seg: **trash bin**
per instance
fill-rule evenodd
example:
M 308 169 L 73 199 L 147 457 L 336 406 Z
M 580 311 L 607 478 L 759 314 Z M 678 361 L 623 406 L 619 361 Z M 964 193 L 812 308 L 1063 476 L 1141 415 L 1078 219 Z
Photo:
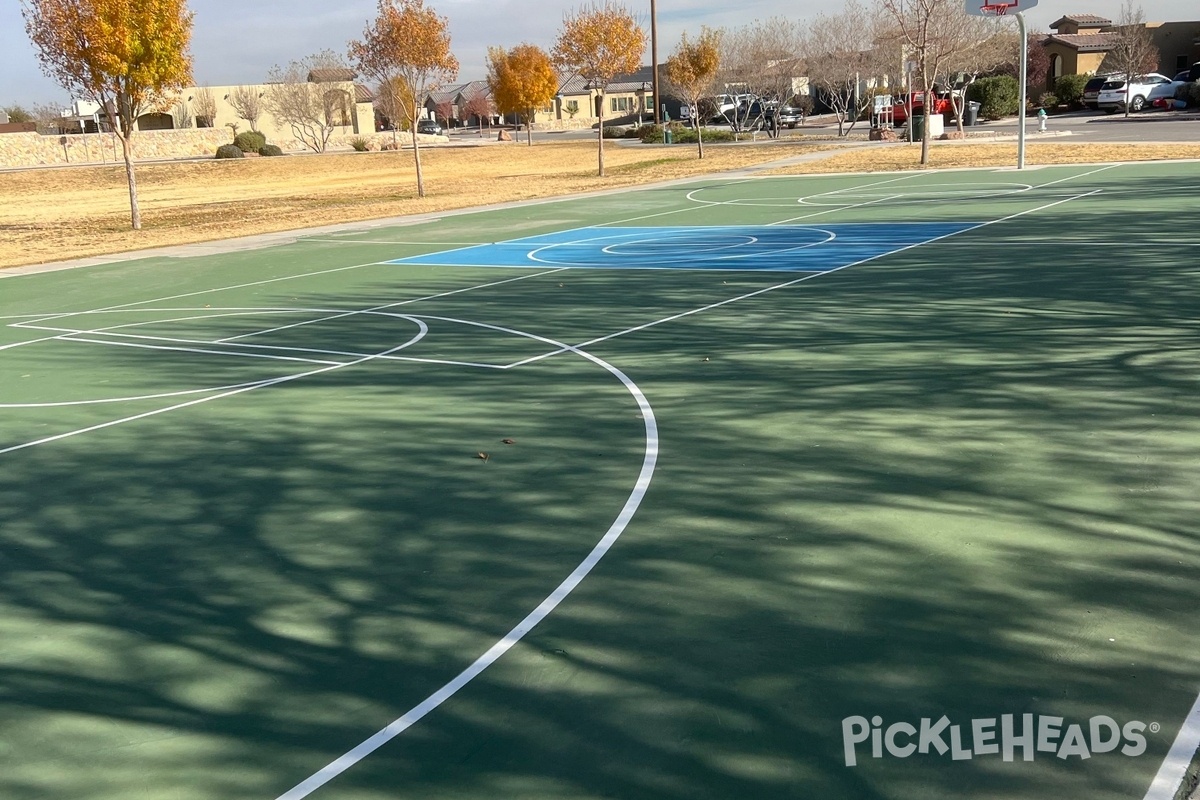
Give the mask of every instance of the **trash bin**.
M 921 109 L 914 109 L 914 113 L 909 120 L 909 125 L 912 132 L 912 141 L 919 141 L 923 139 L 924 133 L 924 126 L 925 118 L 923 113 L 918 113 Z
M 664 131 L 664 144 L 673 144 L 673 132 L 667 127 Z
M 964 111 L 964 117 L 963 122 L 964 126 L 974 126 L 978 124 L 978 119 L 981 103 L 974 101 L 969 101 Z

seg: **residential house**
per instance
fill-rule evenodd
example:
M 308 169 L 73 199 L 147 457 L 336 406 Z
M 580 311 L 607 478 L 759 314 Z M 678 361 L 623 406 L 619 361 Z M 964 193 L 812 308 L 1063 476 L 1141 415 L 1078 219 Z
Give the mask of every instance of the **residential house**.
M 251 129 L 248 121 L 240 116 L 230 99 L 238 89 L 256 92 L 263 102 L 270 87 L 267 83 L 237 86 L 189 86 L 179 91 L 173 106 L 161 111 L 151 111 L 138 116 L 136 128 L 141 131 L 193 128 L 220 128 L 234 123 L 242 131 Z M 374 97 L 367 87 L 354 82 L 355 73 L 345 69 L 321 69 L 311 71 L 306 78 L 309 83 L 319 84 L 322 91 L 326 120 L 333 128 L 333 135 L 369 135 L 375 131 L 373 104 Z M 106 113 L 96 104 L 77 100 L 70 111 L 64 112 L 64 132 L 86 133 L 107 130 L 109 125 Z M 255 125 L 271 142 L 287 142 L 294 137 L 290 127 L 275 120 L 264 108 Z M 205 92 L 211 93 L 217 112 L 211 118 L 197 113 L 198 99 Z
M 1105 57 L 1115 43 L 1117 28 L 1110 19 L 1092 14 L 1074 14 L 1063 16 L 1049 26 L 1054 31 L 1042 42 L 1050 61 L 1047 79 L 1048 88 L 1053 86 L 1053 81 L 1059 76 L 1073 74 L 1095 74 L 1100 68 Z M 1200 61 L 1200 21 L 1179 21 L 1175 22 L 1150 22 L 1146 25 L 1160 54 L 1159 72 L 1170 77 Z

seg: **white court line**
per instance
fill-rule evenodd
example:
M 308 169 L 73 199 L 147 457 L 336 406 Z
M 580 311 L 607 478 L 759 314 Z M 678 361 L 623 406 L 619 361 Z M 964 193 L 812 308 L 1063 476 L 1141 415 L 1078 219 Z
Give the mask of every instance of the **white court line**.
M 55 338 L 62 341 L 73 342 L 84 342 L 102 345 L 168 351 L 186 352 L 213 355 L 256 358 L 330 365 L 340 365 L 346 362 L 315 359 L 292 356 L 275 355 L 231 350 L 213 350 L 178 346 L 158 345 L 135 342 L 85 338 L 73 335 L 66 335 Z
M 418 319 L 414 318 L 419 328 L 418 333 L 407 342 L 374 355 L 348 362 L 341 362 L 300 373 L 268 379 L 206 397 L 196 399 L 66 432 L 45 437 L 16 445 L 0 448 L 0 456 L 13 452 L 146 418 L 211 401 L 327 372 L 368 362 L 378 357 L 392 354 L 413 345 L 422 339 L 428 331 L 428 326 Z
M 1200 745 L 1200 694 L 1196 700 L 1187 715 L 1167 755 L 1145 795 L 1143 800 L 1172 800 L 1185 780 L 1187 770 Z
M 595 344 L 727 305 L 843 270 L 958 235 L 1034 213 L 1077 199 L 1098 194 L 1103 190 L 1093 190 L 999 218 L 903 247 L 818 273 L 806 275 L 802 277 L 686 311 L 577 344 L 578 348 L 588 347 Z M 566 351 L 558 350 L 511 363 L 507 367 L 513 368 L 549 358 Z
M 332 320 L 357 314 L 375 312 L 423 301 L 441 298 L 479 289 L 488 288 L 527 279 L 556 273 L 563 270 L 559 269 L 551 269 L 535 273 L 459 289 L 451 290 L 423 297 L 405 300 L 358 310 L 348 311 L 317 319 L 309 320 L 259 331 L 251 332 L 218 340 L 219 343 L 232 342 L 238 339 L 271 333 L 279 331 Z
M 644 421 L 645 449 L 642 465 L 630 495 L 603 536 L 574 570 L 521 621 L 466 668 L 400 717 L 280 796 L 276 800 L 301 800 L 346 771 L 406 730 L 441 705 L 497 661 L 558 607 L 587 576 L 612 547 L 633 518 L 649 487 L 658 457 L 659 443 L 656 419 L 650 403 L 637 385 L 619 369 L 598 357 L 561 342 L 499 326 L 468 322 L 473 325 L 523 336 L 562 347 L 598 365 L 616 377 L 635 399 Z M 467 322 L 424 315 L 423 319 Z
M 342 239 L 323 239 L 307 237 L 296 241 L 347 244 L 367 244 L 413 246 L 468 246 L 488 244 L 490 242 L 476 242 L 472 243 L 458 242 L 433 242 L 366 240 Z

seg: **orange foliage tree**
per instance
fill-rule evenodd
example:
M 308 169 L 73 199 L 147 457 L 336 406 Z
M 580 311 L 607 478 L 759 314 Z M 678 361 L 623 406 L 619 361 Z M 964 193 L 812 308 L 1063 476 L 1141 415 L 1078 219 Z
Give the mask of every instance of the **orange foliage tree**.
M 502 113 L 519 113 L 525 116 L 528 144 L 532 146 L 532 133 L 531 128 L 536 109 L 547 105 L 557 93 L 559 82 L 550 57 L 543 49 L 531 44 L 521 44 L 508 51 L 498 47 L 489 47 L 488 52 L 488 83 L 497 109 Z
M 668 84 L 686 100 L 692 114 L 697 135 L 698 157 L 703 158 L 702 132 L 698 110 L 702 99 L 709 96 L 720 66 L 720 31 L 702 27 L 700 37 L 692 42 L 685 31 L 681 36 L 680 42 L 666 63 L 666 76 Z
M 458 75 L 459 63 L 450 51 L 450 38 L 447 19 L 424 5 L 423 0 L 379 0 L 377 18 L 365 28 L 362 41 L 350 42 L 349 53 L 361 72 L 377 79 L 381 87 L 405 87 L 389 99 L 395 109 L 400 111 L 411 128 L 416 172 L 418 197 L 425 197 L 416 128 L 416 122 L 423 107 L 423 99 L 443 82 L 452 80 Z
M 617 74 L 634 72 L 639 68 L 647 37 L 632 13 L 622 6 L 608 1 L 581 8 L 564 16 L 563 26 L 553 50 L 553 58 L 561 67 L 577 72 L 588 80 L 589 86 L 600 93 L 598 141 L 598 175 L 604 177 L 603 138 L 603 90 Z
M 191 57 L 189 51 L 193 17 L 182 0 L 23 0 L 22 9 L 27 31 L 44 73 L 76 96 L 101 105 L 112 123 L 112 131 L 121 142 L 129 191 L 132 229 L 142 228 L 131 144 L 138 116 L 148 111 L 171 106 L 171 93 L 191 82 Z

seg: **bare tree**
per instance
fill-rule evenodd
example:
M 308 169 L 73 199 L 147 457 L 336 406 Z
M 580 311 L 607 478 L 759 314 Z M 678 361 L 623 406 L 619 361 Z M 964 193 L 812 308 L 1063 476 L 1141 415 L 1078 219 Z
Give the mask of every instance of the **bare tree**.
M 916 62 L 918 80 L 926 98 L 922 108 L 924 120 L 921 149 L 921 164 L 929 164 L 930 118 L 935 111 L 936 104 L 930 94 L 939 76 L 945 73 L 946 65 L 964 56 L 965 52 L 978 45 L 979 41 L 970 34 L 972 24 L 963 4 L 957 0 L 882 0 L 882 5 L 894 26 L 896 40 L 908 57 Z
M 244 119 L 249 123 L 251 131 L 258 131 L 257 123 L 262 114 L 262 98 L 264 93 L 260 92 L 258 87 L 246 86 L 237 86 L 229 94 L 228 101 L 240 118 Z
M 193 127 L 193 119 L 191 110 L 185 98 L 180 98 L 175 104 L 171 112 L 175 128 L 180 129 L 189 129 Z
M 309 82 L 308 77 L 315 70 L 346 68 L 335 52 L 326 50 L 297 61 L 290 62 L 286 67 L 275 66 L 268 72 L 268 86 L 263 99 L 264 108 L 282 124 L 289 126 L 294 138 L 312 152 L 324 152 L 334 129 L 335 120 L 328 112 L 325 94 L 327 87 L 319 83 Z
M 486 92 L 478 91 L 466 100 L 462 112 L 467 119 L 472 116 L 477 117 L 480 137 L 482 137 L 482 131 L 485 119 L 486 119 L 490 128 L 491 117 L 494 112 L 494 104 L 492 99 Z
M 859 118 L 873 103 L 873 93 L 863 89 L 880 84 L 892 71 L 900 69 L 899 58 L 893 59 L 894 51 L 888 40 L 881 15 L 856 0 L 849 0 L 839 13 L 818 15 L 810 24 L 806 46 L 808 57 L 808 75 L 811 83 L 837 117 L 839 136 L 845 136 L 852 130 Z
M 966 87 L 979 77 L 1019 57 L 1019 38 L 1006 34 L 1001 28 L 1002 18 L 994 16 L 985 17 L 966 15 L 956 33 L 967 46 L 954 49 L 942 63 L 939 75 L 935 76 L 936 84 L 952 89 L 950 99 L 958 131 L 963 132 L 963 117 Z
M 1136 98 L 1132 96 L 1132 86 L 1137 76 L 1155 70 L 1160 60 L 1160 54 L 1145 23 L 1142 6 L 1134 6 L 1132 0 L 1123 0 L 1116 28 L 1113 32 L 1113 43 L 1099 68 L 1103 72 L 1117 72 L 1125 76 L 1125 93 L 1124 114 L 1127 118 L 1131 110 L 1135 111 L 1142 110 Z
M 194 113 L 197 127 L 214 127 L 217 109 L 217 102 L 214 94 L 209 87 L 199 87 L 193 95 L 192 106 Z
M 805 39 L 804 28 L 799 22 L 780 17 L 775 17 L 726 32 L 722 48 L 722 71 L 718 79 L 733 94 L 744 93 L 753 95 L 770 104 L 787 105 L 796 92 L 796 81 L 807 73 L 804 55 Z M 745 109 L 735 109 L 731 121 L 738 129 L 751 121 L 745 118 L 749 112 L 748 104 Z

